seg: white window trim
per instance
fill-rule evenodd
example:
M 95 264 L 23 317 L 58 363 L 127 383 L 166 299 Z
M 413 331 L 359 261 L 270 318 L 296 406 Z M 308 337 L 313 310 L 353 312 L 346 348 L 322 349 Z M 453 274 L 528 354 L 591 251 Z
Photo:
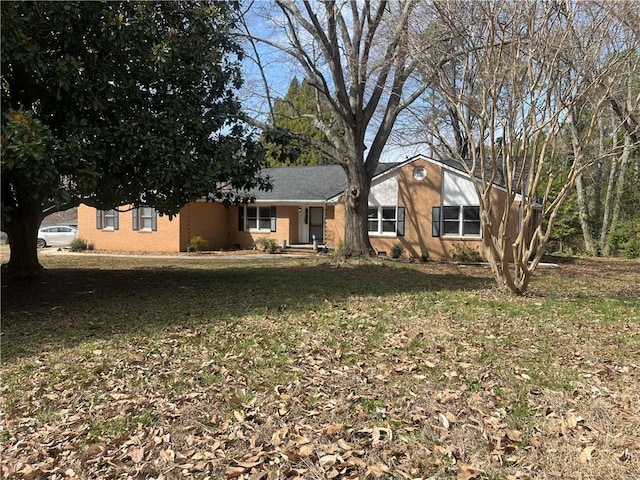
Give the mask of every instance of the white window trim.
M 271 225 L 267 228 L 260 228 L 260 209 L 263 208 L 268 209 L 270 212 L 272 205 L 244 205 L 244 230 L 248 232 L 256 232 L 271 233 Z M 256 222 L 257 228 L 250 228 L 248 225 L 248 208 L 256 208 Z M 268 220 L 269 218 L 269 223 L 271 223 L 271 215 L 269 212 Z
M 157 214 L 154 208 L 152 207 L 139 207 L 139 214 L 138 212 L 139 217 L 138 219 L 139 225 L 142 225 L 143 221 L 143 219 L 148 219 L 151 223 L 153 225 L 153 220 L 154 218 Z M 139 228 L 138 232 L 153 232 L 153 228 L 151 225 L 150 227 L 140 228 Z M 146 208 L 151 209 L 152 214 L 147 216 L 143 215 L 143 209 L 145 209 Z
M 441 225 L 442 233 L 441 237 L 451 239 L 482 239 L 482 218 L 480 214 L 480 234 L 469 234 L 465 235 L 463 234 L 464 218 L 463 213 L 465 208 L 478 208 L 479 212 L 479 205 L 443 205 L 441 215 Z M 454 207 L 458 208 L 458 232 L 455 234 L 445 232 L 445 220 L 444 209 L 448 207 Z
M 103 219 L 104 226 L 103 226 L 102 230 L 105 231 L 115 231 L 115 223 L 115 219 L 118 214 L 118 213 L 115 209 L 111 209 L 109 210 L 104 210 Z M 106 226 L 108 217 L 109 218 L 110 218 L 114 225 L 110 226 Z M 108 212 L 114 212 L 110 214 Z
M 367 210 L 377 209 L 378 213 L 378 219 L 377 217 L 378 227 L 378 231 L 373 231 L 367 230 L 370 237 L 398 237 L 398 206 L 388 206 L 369 206 Z M 383 232 L 383 223 L 382 212 L 384 208 L 395 208 L 395 216 L 394 220 L 395 226 L 394 232 Z M 383 221 L 391 221 L 389 218 Z M 367 219 L 368 217 L 368 211 L 367 213 Z

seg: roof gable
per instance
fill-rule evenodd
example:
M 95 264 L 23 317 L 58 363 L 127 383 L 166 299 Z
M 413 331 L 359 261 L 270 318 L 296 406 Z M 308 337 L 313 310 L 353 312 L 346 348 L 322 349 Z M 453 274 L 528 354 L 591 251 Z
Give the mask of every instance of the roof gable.
M 261 173 L 270 178 L 273 188 L 269 191 L 260 191 L 255 189 L 246 193 L 255 198 L 257 202 L 269 202 L 273 203 L 284 202 L 334 202 L 344 193 L 346 184 L 346 176 L 341 165 L 321 165 L 319 166 L 306 166 L 274 167 L 263 169 Z M 372 182 L 379 178 L 418 160 L 423 160 L 468 177 L 467 173 L 458 161 L 451 159 L 442 159 L 436 160 L 419 154 L 400 162 L 382 162 L 377 165 Z M 504 176 L 500 165 L 494 185 L 504 191 Z M 477 169 L 476 174 L 480 178 L 480 173 Z

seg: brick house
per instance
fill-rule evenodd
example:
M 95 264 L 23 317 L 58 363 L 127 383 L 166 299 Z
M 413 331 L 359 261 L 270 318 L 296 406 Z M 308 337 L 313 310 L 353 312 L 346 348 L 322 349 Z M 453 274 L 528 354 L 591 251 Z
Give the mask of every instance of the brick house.
M 342 167 L 335 165 L 270 168 L 263 172 L 271 178 L 273 189 L 267 192 L 254 191 L 255 203 L 226 206 L 216 202 L 198 201 L 187 204 L 171 221 L 165 216 L 158 216 L 151 207 L 102 211 L 83 205 L 78 210 L 79 235 L 102 250 L 157 252 L 185 252 L 192 236 L 200 236 L 208 240 L 208 249 L 250 248 L 259 237 L 268 237 L 287 245 L 310 244 L 314 239 L 330 248 L 337 248 L 344 236 L 344 205 L 342 201 L 345 179 Z M 369 233 L 372 246 L 378 252 L 389 252 L 395 243 L 403 244 L 405 254 L 418 257 L 425 251 L 432 258 L 447 258 L 455 245 L 462 244 L 482 252 L 481 226 L 477 195 L 468 174 L 453 165 L 419 155 L 403 162 L 379 164 L 371 185 L 369 200 Z M 519 216 L 519 206 L 517 197 L 509 214 Z M 494 190 L 497 197 L 505 193 L 500 186 Z

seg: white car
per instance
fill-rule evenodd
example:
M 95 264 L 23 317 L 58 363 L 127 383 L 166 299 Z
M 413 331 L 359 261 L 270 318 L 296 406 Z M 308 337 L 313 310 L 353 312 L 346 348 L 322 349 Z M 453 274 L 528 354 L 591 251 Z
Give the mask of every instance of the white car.
M 78 237 L 78 231 L 76 228 L 69 226 L 49 226 L 38 229 L 37 246 L 41 248 L 49 246 L 64 246 L 69 245 L 72 241 Z

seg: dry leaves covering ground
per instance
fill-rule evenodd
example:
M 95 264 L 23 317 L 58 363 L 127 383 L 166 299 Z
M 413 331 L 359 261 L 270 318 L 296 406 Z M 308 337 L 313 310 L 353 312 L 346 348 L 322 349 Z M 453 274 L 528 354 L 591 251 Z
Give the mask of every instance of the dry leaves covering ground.
M 135 478 L 286 479 L 377 478 L 420 479 L 636 479 L 640 470 L 640 262 L 582 260 L 538 272 L 528 296 L 514 297 L 495 290 L 488 269 L 441 264 L 376 263 L 339 265 L 317 259 L 220 263 L 161 259 L 125 259 L 71 255 L 46 259 L 49 270 L 43 282 L 2 285 L 1 469 L 3 478 Z

